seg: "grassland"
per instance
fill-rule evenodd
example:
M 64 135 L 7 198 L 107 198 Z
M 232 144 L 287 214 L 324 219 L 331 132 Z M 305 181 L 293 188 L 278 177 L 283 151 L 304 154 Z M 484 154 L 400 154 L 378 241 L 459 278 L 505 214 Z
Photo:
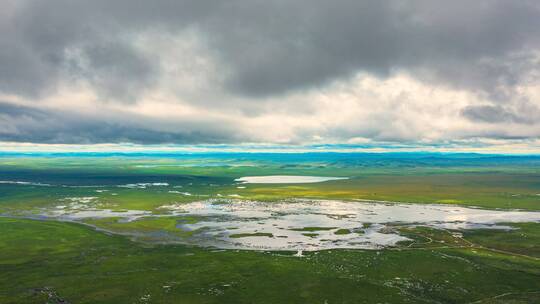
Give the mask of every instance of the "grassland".
M 533 303 L 540 299 L 540 260 L 516 254 L 502 253 L 481 247 L 437 246 L 374 251 L 338 250 L 306 253 L 305 258 L 298 258 L 286 253 L 246 251 L 217 251 L 174 245 L 150 246 L 117 236 L 104 234 L 83 226 L 71 223 L 1 218 L 0 223 L 0 244 L 3 249 L 0 253 L 0 303 L 59 303 L 63 300 L 75 303 L 325 303 L 467 303 L 485 299 L 485 303 L 496 303 L 491 298 L 506 294 L 498 299 L 502 304 L 514 299 L 516 303 Z M 516 242 L 505 249 L 521 252 L 525 243 Z M 540 224 L 528 227 L 537 239 L 540 235 Z M 490 241 L 479 235 L 489 245 L 498 244 L 496 238 Z M 471 232 L 472 240 L 477 232 Z
M 540 223 L 510 224 L 515 230 L 477 230 L 457 231 L 398 225 L 389 228 L 411 239 L 392 248 L 377 250 L 335 250 L 304 252 L 302 257 L 295 256 L 296 252 L 219 250 L 175 244 L 174 239 L 189 237 L 191 232 L 178 229 L 178 224 L 198 222 L 198 217 L 176 217 L 167 215 L 159 206 L 216 198 L 236 198 L 271 201 L 293 198 L 313 198 L 453 204 L 487 208 L 540 210 L 540 157 L 419 154 L 362 155 L 317 153 L 304 155 L 244 154 L 184 155 L 0 155 L 0 215 L 0 265 L 0 303 L 112 303 L 540 303 Z M 72 197 L 96 197 L 96 208 L 118 210 L 140 210 L 162 215 L 125 222 L 112 218 L 85 219 L 79 223 L 29 219 L 59 205 L 68 205 Z M 236 178 L 254 175 L 303 175 L 348 177 L 350 179 L 313 184 L 237 184 Z M 309 227 L 297 228 L 315 234 L 329 227 Z M 271 237 L 262 232 L 257 235 L 237 233 L 236 237 Z M 139 183 L 166 183 L 166 186 L 131 186 Z M 335 233 L 346 235 L 354 231 L 339 229 Z
M 275 200 L 294 197 L 313 198 L 383 200 L 405 202 L 471 205 L 489 208 L 515 208 L 533 210 L 540 210 L 540 157 L 469 156 L 421 155 L 340 155 L 246 155 L 224 155 L 199 156 L 139 157 L 0 157 L 0 180 L 21 181 L 70 186 L 51 189 L 37 186 L 20 191 L 11 185 L 0 184 L 2 204 L 0 208 L 27 208 L 45 205 L 52 200 L 66 196 L 87 195 L 97 196 L 94 189 L 74 188 L 78 186 L 97 185 L 118 195 L 112 196 L 108 193 L 99 194 L 114 208 L 152 210 L 168 201 L 191 201 L 218 194 L 223 196 L 236 195 L 246 199 Z M 244 176 L 274 174 L 291 175 L 344 176 L 350 179 L 312 184 L 283 185 L 273 184 L 251 184 L 239 189 L 234 179 Z M 194 195 L 189 196 L 170 193 L 158 187 L 143 191 L 115 186 L 141 182 L 165 182 L 181 187 L 178 191 Z

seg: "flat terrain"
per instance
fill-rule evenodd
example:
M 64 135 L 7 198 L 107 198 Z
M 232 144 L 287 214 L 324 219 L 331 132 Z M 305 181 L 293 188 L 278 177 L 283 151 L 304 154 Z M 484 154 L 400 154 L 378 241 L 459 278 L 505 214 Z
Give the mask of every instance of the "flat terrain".
M 309 206 L 310 202 L 334 200 L 358 205 L 382 201 L 386 204 L 438 204 L 503 211 L 540 212 L 540 157 L 461 154 L 402 153 L 366 154 L 317 153 L 299 154 L 32 154 L 0 153 L 0 283 L 0 303 L 535 303 L 540 302 L 540 223 L 536 221 L 511 223 L 499 220 L 493 229 L 434 225 L 430 223 L 385 222 L 383 227 L 369 221 L 356 227 L 333 227 L 307 224 L 293 227 L 290 232 L 314 240 L 326 234 L 338 239 L 375 230 L 380 234 L 401 236 L 396 244 L 367 249 L 293 250 L 244 250 L 209 247 L 197 237 L 207 231 L 185 229 L 209 222 L 206 215 L 171 212 L 200 202 L 223 206 L 242 204 L 283 204 L 296 199 Z M 241 177 L 271 175 L 342 177 L 346 179 L 302 184 L 254 184 L 235 181 Z M 228 236 L 239 242 L 273 240 L 278 236 L 266 231 L 236 231 Z M 334 222 L 342 219 L 330 213 Z M 467 223 L 455 219 L 450 224 Z

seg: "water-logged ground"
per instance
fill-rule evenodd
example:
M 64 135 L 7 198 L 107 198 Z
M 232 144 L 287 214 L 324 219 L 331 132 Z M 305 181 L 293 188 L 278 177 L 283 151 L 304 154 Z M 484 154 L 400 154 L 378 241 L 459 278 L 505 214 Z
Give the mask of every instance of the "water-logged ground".
M 444 205 L 409 204 L 356 201 L 316 200 L 289 200 L 278 202 L 264 202 L 233 199 L 211 199 L 189 203 L 175 203 L 164 205 L 158 209 L 166 214 L 153 214 L 149 211 L 127 210 L 120 212 L 99 208 L 99 203 L 95 197 L 65 198 L 65 204 L 56 206 L 53 210 L 48 210 L 42 215 L 65 220 L 81 220 L 89 218 L 117 217 L 124 221 L 141 220 L 148 217 L 167 216 L 176 216 L 178 220 L 177 229 L 192 232 L 192 236 L 180 241 L 194 245 L 257 250 L 319 250 L 337 248 L 351 248 L 372 249 L 393 246 L 399 242 L 409 240 L 400 234 L 396 227 L 421 225 L 435 228 L 456 230 L 471 229 L 513 229 L 504 223 L 531 222 L 540 222 L 540 212 L 491 210 Z M 187 217 L 191 219 L 188 224 L 183 219 Z M 199 220 L 193 223 L 193 217 Z

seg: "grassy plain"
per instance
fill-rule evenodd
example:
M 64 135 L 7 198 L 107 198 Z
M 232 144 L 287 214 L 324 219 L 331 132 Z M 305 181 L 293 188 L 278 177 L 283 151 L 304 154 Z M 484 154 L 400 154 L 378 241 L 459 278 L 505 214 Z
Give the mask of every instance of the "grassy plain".
M 0 303 L 59 303 L 63 300 L 73 303 L 469 303 L 477 301 L 483 303 L 534 303 L 540 300 L 540 259 L 515 254 L 493 251 L 484 247 L 467 247 L 462 244 L 395 248 L 384 250 L 336 250 L 305 253 L 303 258 L 294 257 L 292 253 L 225 250 L 212 250 L 175 245 L 155 245 L 133 242 L 119 236 L 107 235 L 83 226 L 71 223 L 1 218 L 0 223 L 0 272 Z M 525 241 L 509 245 L 504 249 L 521 252 L 524 247 L 534 245 Z M 540 224 L 532 224 L 528 231 L 537 239 L 540 235 Z M 480 235 L 488 245 L 497 245 L 499 240 L 493 239 L 494 243 Z M 471 232 L 472 240 L 477 232 Z
M 178 229 L 179 219 L 173 216 L 146 217 L 123 223 L 116 218 L 87 219 L 80 223 L 39 220 L 41 212 L 69 202 L 69 197 L 96 197 L 96 209 L 141 210 L 163 215 L 160 206 L 216 198 L 234 198 L 271 201 L 295 198 L 334 199 L 453 204 L 488 208 L 540 210 L 540 157 L 528 156 L 417 154 L 248 154 L 141 155 L 137 154 L 73 155 L 22 155 L 9 153 L 0 156 L 0 214 L 7 217 L 0 217 L 0 303 L 128 303 L 540 303 L 540 223 L 512 224 L 514 231 L 480 230 L 454 231 L 395 225 L 394 229 L 413 240 L 382 250 L 333 250 L 304 253 L 304 257 L 295 257 L 296 252 L 279 252 L 219 250 L 174 244 L 176 238 L 189 237 L 190 232 Z M 255 175 L 304 175 L 349 177 L 349 179 L 312 184 L 237 184 L 236 178 Z M 304 227 L 306 233 L 315 233 L 323 227 Z M 141 186 L 140 183 L 159 183 L 168 186 Z M 197 217 L 183 217 L 182 221 L 197 222 Z M 338 230 L 344 236 L 352 231 Z

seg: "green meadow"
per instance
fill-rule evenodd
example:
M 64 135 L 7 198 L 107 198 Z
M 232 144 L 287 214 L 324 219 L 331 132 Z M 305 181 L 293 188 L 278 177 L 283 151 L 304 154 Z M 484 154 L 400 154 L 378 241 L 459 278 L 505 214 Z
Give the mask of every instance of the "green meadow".
M 386 204 L 437 204 L 505 211 L 540 211 L 540 157 L 462 154 L 397 153 L 377 154 L 332 153 L 276 154 L 225 153 L 221 154 L 59 154 L 12 154 L 0 154 L 0 303 L 540 303 L 540 222 L 503 223 L 509 229 L 443 229 L 423 225 L 387 224 L 384 233 L 396 233 L 409 239 L 388 247 L 371 249 L 333 249 L 298 252 L 294 250 L 245 250 L 200 246 L 192 239 L 195 231 L 180 229 L 185 225 L 201 223 L 206 217 L 199 215 L 180 216 L 168 212 L 163 206 L 181 206 L 194 202 L 213 200 L 217 202 L 256 201 L 271 203 L 292 199 L 335 200 L 364 204 L 368 201 L 382 201 Z M 314 183 L 284 184 L 245 184 L 234 181 L 242 176 L 295 175 L 345 177 L 349 179 Z M 290 229 L 309 237 L 331 232 L 338 237 L 348 237 L 370 230 L 370 223 L 358 230 L 341 227 L 304 226 Z M 93 216 L 77 219 L 55 218 L 48 214 L 69 209 L 73 213 L 89 210 L 110 210 L 115 216 Z M 250 233 L 239 231 L 229 236 L 236 241 L 273 239 L 277 236 L 265 231 Z M 132 220 L 124 220 L 122 214 L 136 210 L 145 214 Z

